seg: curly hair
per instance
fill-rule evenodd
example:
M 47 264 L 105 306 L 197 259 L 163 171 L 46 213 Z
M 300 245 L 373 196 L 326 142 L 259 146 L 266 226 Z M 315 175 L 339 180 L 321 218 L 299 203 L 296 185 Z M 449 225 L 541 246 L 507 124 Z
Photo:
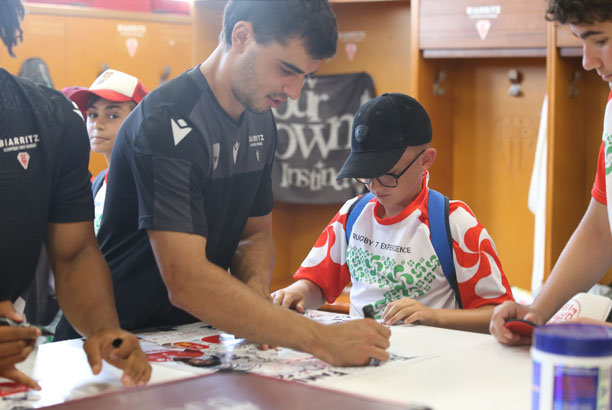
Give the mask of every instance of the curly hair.
M 549 21 L 555 21 L 564 24 L 589 25 L 598 22 L 612 21 L 612 3 L 608 0 L 548 0 L 548 4 L 546 12 L 546 19 Z
M 24 9 L 21 0 L 0 0 L 0 36 L 5 45 L 7 46 L 9 54 L 14 57 L 13 47 L 23 40 L 23 32 L 20 26 L 21 21 L 24 17 Z

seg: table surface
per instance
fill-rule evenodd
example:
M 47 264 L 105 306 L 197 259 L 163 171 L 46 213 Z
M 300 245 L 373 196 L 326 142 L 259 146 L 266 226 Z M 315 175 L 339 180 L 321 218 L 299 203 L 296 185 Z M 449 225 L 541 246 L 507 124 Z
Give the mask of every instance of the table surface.
M 283 375 L 282 365 L 307 360 L 310 364 L 320 362 L 314 367 L 333 375 L 328 377 L 313 377 L 309 384 L 349 393 L 401 403 L 426 405 L 436 410 L 485 409 L 530 409 L 531 389 L 531 361 L 528 347 L 509 347 L 498 344 L 492 336 L 488 335 L 415 325 L 392 326 L 390 353 L 398 357 L 417 358 L 409 360 L 397 360 L 377 366 L 353 369 L 331 367 L 309 356 L 285 349 L 269 352 L 254 353 L 266 357 L 263 375 L 269 375 L 276 371 Z M 19 368 L 39 381 L 43 391 L 23 393 L 0 397 L 0 410 L 17 408 L 38 408 L 117 389 L 122 389 L 119 370 L 105 363 L 101 374 L 95 376 L 91 374 L 80 339 L 41 345 Z M 212 371 L 186 366 L 176 366 L 176 361 L 173 367 L 163 363 L 152 363 L 153 369 L 151 384 L 181 379 Z M 172 337 L 172 332 L 165 331 L 162 337 Z M 191 327 L 191 333 L 200 328 Z

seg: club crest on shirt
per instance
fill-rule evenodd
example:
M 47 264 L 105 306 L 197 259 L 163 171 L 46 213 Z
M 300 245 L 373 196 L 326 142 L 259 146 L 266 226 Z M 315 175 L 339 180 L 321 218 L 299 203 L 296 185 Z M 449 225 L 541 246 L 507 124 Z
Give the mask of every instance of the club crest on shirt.
M 236 164 L 238 152 L 239 151 L 240 143 L 238 142 L 236 142 L 233 147 L 233 156 L 234 164 Z
M 249 144 L 249 148 L 258 147 L 262 147 L 264 144 L 264 135 L 262 134 L 259 134 L 255 135 L 250 135 L 248 136 Z M 260 157 L 260 153 L 259 149 L 256 149 L 255 153 L 256 155 L 256 159 L 258 163 L 261 161 Z
M 249 147 L 254 147 L 263 146 L 264 140 L 264 135 L 262 134 L 259 134 L 255 135 L 249 135 L 248 140 L 249 138 Z
M 29 153 L 25 152 L 20 152 L 19 154 L 18 152 L 17 158 L 19 162 L 25 170 L 27 170 L 29 163 L 30 157 Z
M 220 144 L 218 143 L 214 143 L 213 146 L 213 170 L 216 170 L 218 165 L 219 159 L 220 148 Z

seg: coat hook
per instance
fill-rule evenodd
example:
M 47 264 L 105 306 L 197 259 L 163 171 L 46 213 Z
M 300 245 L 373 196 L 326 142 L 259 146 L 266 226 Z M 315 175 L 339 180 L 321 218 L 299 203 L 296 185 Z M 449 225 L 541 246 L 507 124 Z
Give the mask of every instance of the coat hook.
M 575 98 L 579 96 L 580 95 L 580 91 L 576 86 L 581 77 L 581 71 L 582 70 L 578 69 L 573 74 L 569 84 L 568 90 L 568 94 L 570 98 Z
M 166 82 L 170 76 L 171 74 L 171 67 L 168 65 L 167 64 L 164 68 L 164 70 L 161 75 L 160 78 L 160 85 Z
M 440 70 L 436 75 L 433 86 L 433 92 L 434 96 L 441 96 L 445 95 L 445 89 L 441 86 L 441 82 L 445 81 L 446 77 L 446 73 L 444 70 Z
M 523 75 L 518 69 L 512 69 L 507 72 L 507 77 L 511 83 L 511 85 L 508 90 L 508 94 L 511 96 L 516 97 L 522 96 L 521 83 L 523 80 Z

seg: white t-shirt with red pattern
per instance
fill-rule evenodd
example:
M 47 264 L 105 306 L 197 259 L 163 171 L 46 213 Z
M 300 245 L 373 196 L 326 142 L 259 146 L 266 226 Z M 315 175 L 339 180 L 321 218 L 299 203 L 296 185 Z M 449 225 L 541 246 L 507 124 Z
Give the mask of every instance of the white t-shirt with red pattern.
M 350 315 L 362 316 L 362 308 L 369 304 L 373 305 L 376 318 L 380 318 L 387 304 L 393 301 L 405 298 L 413 298 L 430 308 L 458 308 L 454 293 L 443 272 L 431 242 L 428 215 L 427 173 L 423 178 L 423 188 L 417 197 L 398 215 L 388 218 L 379 218 L 377 210 L 381 205 L 375 198 L 366 204 L 361 213 L 355 221 L 350 238 L 347 244 L 345 229 L 348 210 L 357 197 L 347 201 L 324 230 L 308 255 L 294 275 L 295 279 L 308 279 L 320 287 L 327 302 L 333 303 L 348 283 L 352 281 Z M 513 300 L 508 282 L 503 272 L 493 241 L 486 230 L 478 221 L 468 206 L 460 201 L 449 201 L 449 221 L 453 244 L 453 257 L 463 308 L 476 308 L 481 306 L 499 304 L 507 300 Z
M 612 91 L 609 96 L 607 105 L 605 111 L 604 123 L 602 137 L 602 143 L 600 149 L 597 166 L 597 171 L 594 184 L 592 189 L 591 194 L 594 199 L 607 206 L 609 221 L 612 230 L 612 205 L 607 201 L 607 197 L 611 195 L 612 185 Z

